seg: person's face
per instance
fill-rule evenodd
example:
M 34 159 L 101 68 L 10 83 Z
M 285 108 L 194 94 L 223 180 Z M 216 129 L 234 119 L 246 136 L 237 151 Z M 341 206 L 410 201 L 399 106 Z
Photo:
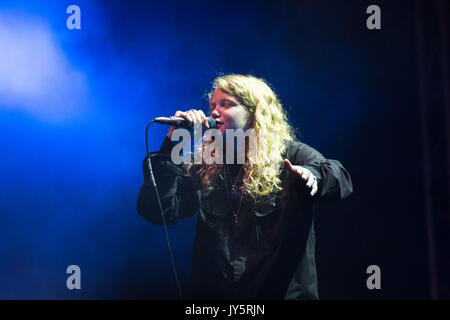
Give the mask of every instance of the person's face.
M 226 129 L 240 129 L 247 130 L 249 125 L 249 119 L 250 113 L 246 109 L 239 101 L 235 96 L 228 94 L 217 88 L 213 93 L 210 102 L 210 117 L 214 118 L 218 122 L 216 127 L 221 133 L 225 135 Z

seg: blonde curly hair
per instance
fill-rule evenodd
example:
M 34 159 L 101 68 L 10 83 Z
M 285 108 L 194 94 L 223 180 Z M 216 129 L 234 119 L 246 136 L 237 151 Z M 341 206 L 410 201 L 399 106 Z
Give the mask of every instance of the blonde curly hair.
M 295 137 L 293 129 L 288 122 L 286 114 L 279 99 L 264 79 L 248 75 L 229 74 L 215 78 L 212 89 L 208 96 L 210 100 L 215 89 L 219 89 L 228 94 L 235 96 L 247 110 L 250 115 L 250 128 L 256 130 L 257 144 L 256 148 L 257 160 L 254 164 L 247 161 L 243 164 L 244 174 L 242 187 L 243 195 L 247 195 L 256 200 L 261 197 L 282 190 L 281 181 L 279 177 L 283 162 L 283 154 L 286 148 L 286 141 L 293 141 Z M 189 175 L 195 170 L 200 177 L 203 185 L 209 191 L 215 190 L 217 174 L 223 170 L 223 164 L 191 164 L 188 168 Z

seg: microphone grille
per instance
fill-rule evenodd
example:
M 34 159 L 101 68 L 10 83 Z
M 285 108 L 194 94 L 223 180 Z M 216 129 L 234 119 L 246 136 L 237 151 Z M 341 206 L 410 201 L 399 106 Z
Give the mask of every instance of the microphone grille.
M 210 117 L 209 116 L 207 120 L 208 122 L 209 128 L 214 128 L 216 127 L 216 123 L 215 119 L 214 119 Z

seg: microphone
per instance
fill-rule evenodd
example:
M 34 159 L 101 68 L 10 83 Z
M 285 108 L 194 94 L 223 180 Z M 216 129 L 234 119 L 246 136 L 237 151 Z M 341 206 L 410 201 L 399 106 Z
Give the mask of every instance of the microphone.
M 158 117 L 153 120 L 154 122 L 162 124 L 165 124 L 177 127 L 192 128 L 192 124 L 191 124 L 185 119 L 181 117 L 178 117 L 172 116 L 170 117 Z M 207 117 L 206 123 L 209 127 L 210 128 L 215 128 L 218 123 L 223 123 L 210 117 Z

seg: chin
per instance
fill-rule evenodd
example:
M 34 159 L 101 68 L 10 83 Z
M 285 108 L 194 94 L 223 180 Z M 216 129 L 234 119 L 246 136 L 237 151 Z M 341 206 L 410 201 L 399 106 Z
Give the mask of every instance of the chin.
M 221 126 L 216 128 L 220 133 L 221 135 L 225 135 L 226 129 L 223 125 Z

